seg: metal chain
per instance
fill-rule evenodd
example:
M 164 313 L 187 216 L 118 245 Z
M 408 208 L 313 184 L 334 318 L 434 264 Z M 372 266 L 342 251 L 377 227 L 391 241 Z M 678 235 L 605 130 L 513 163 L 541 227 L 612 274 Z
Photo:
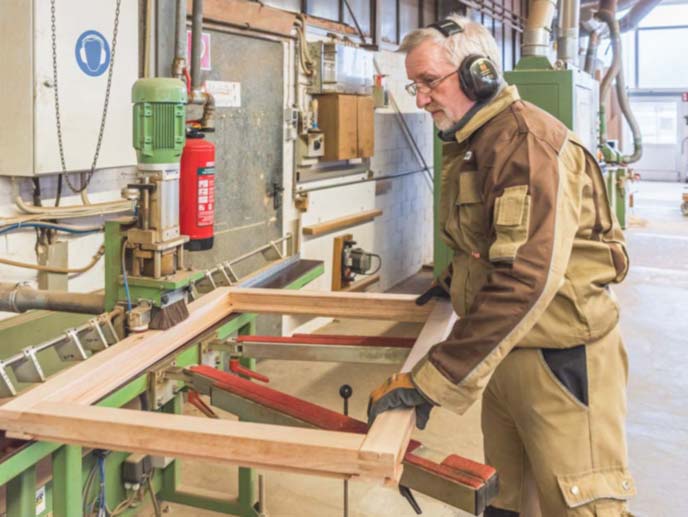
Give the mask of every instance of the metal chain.
M 67 173 L 64 152 L 62 131 L 61 124 L 57 64 L 56 37 L 56 25 L 55 6 L 56 0 L 51 0 L 51 31 L 54 99 L 56 118 L 56 125 L 61 166 L 64 177 L 69 188 L 75 193 L 79 193 L 85 190 L 88 186 L 94 173 L 98 158 L 102 142 L 107 116 L 116 51 L 121 0 L 116 0 L 116 4 L 110 61 L 104 102 L 96 148 L 90 170 L 86 174 L 82 173 L 81 180 L 81 186 L 77 188 L 71 182 Z

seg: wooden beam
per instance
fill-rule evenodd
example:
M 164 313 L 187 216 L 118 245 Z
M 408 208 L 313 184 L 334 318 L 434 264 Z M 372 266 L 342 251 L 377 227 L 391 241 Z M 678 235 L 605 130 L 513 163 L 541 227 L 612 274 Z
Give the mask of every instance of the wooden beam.
M 357 454 L 365 435 L 353 433 L 268 425 L 222 419 L 215 420 L 201 417 L 64 403 L 40 402 L 25 413 L 0 408 L 0 419 L 4 428 L 25 438 L 154 455 L 218 461 L 245 466 L 294 471 L 302 473 L 340 477 L 361 476 L 381 479 L 391 475 L 394 469 L 394 459 L 390 456 L 369 461 Z
M 402 460 L 410 439 L 411 433 L 415 425 L 415 409 L 395 409 L 383 413 L 377 417 L 369 430 L 360 450 L 361 459 L 371 460 L 380 459 L 394 455 L 398 464 Z M 446 339 L 455 324 L 457 317 L 450 302 L 442 300 L 436 303 L 422 330 L 401 369 L 401 373 L 410 372 L 415 365 L 425 356 L 432 346 Z M 398 482 L 398 476 L 393 481 Z M 401 475 L 400 469 L 397 476 Z
M 350 284 L 342 289 L 342 291 L 347 292 L 358 292 L 365 291 L 366 288 L 376 283 L 381 279 L 379 274 L 374 275 L 368 276 Z
M 314 236 L 320 235 L 345 228 L 371 221 L 383 213 L 381 209 L 373 209 L 356 214 L 346 216 L 316 224 L 303 227 L 303 232 L 305 235 Z
M 416 295 L 396 295 L 376 293 L 350 293 L 340 292 L 292 291 L 273 289 L 229 288 L 229 298 L 234 312 L 322 316 L 340 318 L 355 318 L 377 320 L 389 320 L 403 322 L 425 322 L 432 309 L 434 301 L 422 307 L 415 304 Z
M 204 0 L 203 11 L 204 20 L 235 26 L 245 29 L 249 29 L 290 36 L 296 19 L 296 14 L 279 9 L 265 6 L 255 2 L 246 0 Z M 192 2 L 187 3 L 187 15 L 192 15 Z
M 353 240 L 353 234 L 344 234 L 333 238 L 332 276 L 331 291 L 339 291 L 346 287 L 346 282 L 343 281 L 343 254 L 344 242 L 347 241 Z

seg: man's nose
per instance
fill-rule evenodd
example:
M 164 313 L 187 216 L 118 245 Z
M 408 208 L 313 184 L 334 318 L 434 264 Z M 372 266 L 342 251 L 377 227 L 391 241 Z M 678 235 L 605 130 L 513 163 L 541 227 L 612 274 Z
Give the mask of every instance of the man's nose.
M 417 107 L 421 109 L 428 105 L 431 101 L 430 95 L 425 93 L 419 90 L 416 95 L 416 103 Z

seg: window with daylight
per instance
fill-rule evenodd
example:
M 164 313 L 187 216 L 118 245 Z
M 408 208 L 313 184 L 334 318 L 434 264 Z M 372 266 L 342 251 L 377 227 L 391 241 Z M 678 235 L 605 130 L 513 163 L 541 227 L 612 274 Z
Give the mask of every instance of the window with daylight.
M 677 104 L 674 102 L 632 102 L 631 106 L 641 130 L 643 143 L 650 144 L 658 144 L 675 145 L 677 142 Z

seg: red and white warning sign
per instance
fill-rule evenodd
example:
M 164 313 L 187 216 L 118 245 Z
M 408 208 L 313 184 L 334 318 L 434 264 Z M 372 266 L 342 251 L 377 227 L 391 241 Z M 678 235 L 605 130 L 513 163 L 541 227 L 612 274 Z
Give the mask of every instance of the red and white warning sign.
M 200 68 L 208 71 L 212 69 L 211 56 L 211 37 L 210 33 L 202 32 L 201 39 Z M 187 62 L 190 68 L 191 59 L 192 37 L 192 31 L 187 29 Z

